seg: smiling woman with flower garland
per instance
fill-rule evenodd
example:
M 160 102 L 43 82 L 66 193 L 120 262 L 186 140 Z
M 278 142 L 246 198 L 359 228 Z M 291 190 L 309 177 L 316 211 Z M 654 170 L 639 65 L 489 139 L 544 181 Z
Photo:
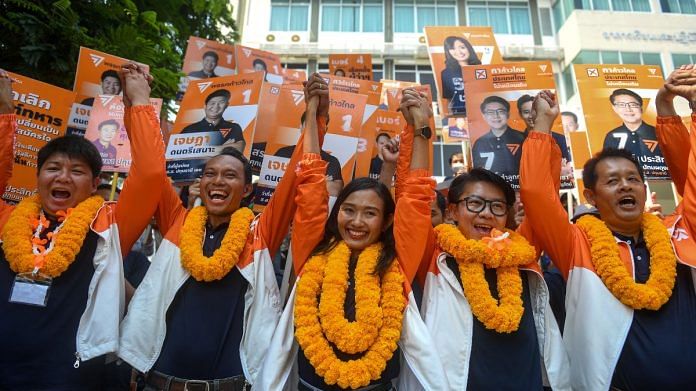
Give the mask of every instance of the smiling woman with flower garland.
M 412 150 L 412 161 L 403 156 L 399 158 L 399 175 L 407 178 L 399 183 L 399 208 L 406 199 L 420 208 L 408 208 L 402 212 L 411 226 L 409 242 L 425 251 L 409 253 L 410 258 L 425 259 L 419 270 L 419 282 L 424 285 L 422 315 L 434 341 L 434 348 L 445 365 L 447 379 L 451 390 L 540 390 L 545 385 L 557 390 L 568 390 L 568 362 L 559 331 L 548 301 L 549 294 L 538 264 L 536 250 L 527 242 L 528 232 L 515 232 L 505 227 L 516 194 L 501 177 L 487 170 L 475 169 L 454 179 L 448 193 L 450 214 L 457 226 L 442 224 L 433 229 L 428 206 L 433 198 L 433 182 L 428 172 L 428 142 L 424 137 L 402 138 L 402 150 Z M 423 110 L 414 111 L 405 120 L 416 129 L 426 126 L 428 100 L 414 91 L 404 90 L 404 105 L 423 105 Z
M 419 315 L 409 286 L 419 264 L 406 264 L 401 261 L 403 253 L 420 251 L 408 241 L 409 224 L 404 221 L 394 225 L 395 205 L 388 188 L 382 183 L 370 178 L 356 178 L 340 192 L 331 212 L 328 212 L 328 193 L 321 188 L 321 201 L 317 201 L 312 181 L 306 176 L 307 183 L 299 182 L 297 199 L 298 205 L 292 233 L 292 252 L 297 280 L 274 336 L 255 388 L 264 391 L 289 389 L 329 391 L 346 389 L 380 391 L 393 390 L 395 386 L 403 390 L 449 390 L 441 363 L 436 353 L 430 349 L 432 341 Z M 304 151 L 319 153 L 319 145 L 312 131 L 317 125 L 310 120 Z M 322 171 L 314 174 L 318 180 L 325 180 L 326 163 L 321 162 Z
M 125 118 L 133 156 L 139 162 L 133 164 L 118 203 L 106 203 L 96 193 L 102 163 L 99 153 L 90 142 L 81 137 L 70 136 L 55 138 L 38 151 L 37 174 L 38 194 L 25 198 L 15 207 L 0 202 L 0 227 L 2 238 L 0 260 L 0 389 L 27 390 L 59 389 L 90 390 L 99 388 L 106 354 L 115 352 L 118 344 L 119 324 L 125 305 L 122 253 L 127 253 L 147 224 L 157 205 L 158 191 L 148 188 L 148 184 L 163 174 L 164 150 L 157 117 L 149 101 L 149 76 L 134 64 L 128 64 L 121 71 L 127 109 Z M 0 70 L 0 189 L 4 190 L 12 172 L 13 144 L 16 122 L 12 109 L 9 78 Z

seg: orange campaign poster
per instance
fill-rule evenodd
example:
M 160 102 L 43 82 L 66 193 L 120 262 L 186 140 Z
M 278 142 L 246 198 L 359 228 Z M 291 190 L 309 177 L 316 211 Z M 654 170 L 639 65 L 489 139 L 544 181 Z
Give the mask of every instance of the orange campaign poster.
M 265 76 L 265 81 L 276 84 L 283 84 L 282 67 L 280 57 L 274 53 L 257 49 L 247 47 L 235 44 L 236 62 L 238 74 L 242 74 L 254 72 L 263 71 Z
M 304 91 L 302 85 L 290 84 L 286 84 L 281 86 L 269 83 L 264 83 L 262 87 L 260 96 L 258 118 L 251 150 L 250 163 L 252 167 L 252 171 L 255 175 L 259 175 L 270 133 L 274 129 L 290 129 L 290 131 L 295 132 L 300 129 L 302 117 L 305 110 Z
M 383 79 L 379 82 L 382 86 L 382 94 L 380 102 L 381 106 L 386 108 L 388 105 L 388 101 L 387 92 L 391 89 L 400 89 L 411 87 L 419 86 L 421 84 L 414 82 L 402 81 Z
M 263 81 L 263 72 L 251 73 L 191 81 L 182 101 L 176 121 L 168 142 L 166 153 L 167 165 L 167 174 L 176 182 L 186 182 L 199 177 L 207 159 L 218 154 L 225 147 L 234 147 L 249 157 L 257 116 L 260 93 Z
M 110 95 L 121 95 L 122 88 L 118 72 L 122 65 L 131 61 L 126 59 L 84 47 L 80 47 L 77 68 L 73 90 L 77 95 L 70 115 L 68 129 L 68 134 L 84 135 L 90 115 L 90 111 L 94 101 L 94 97 L 101 94 Z M 149 70 L 149 66 L 144 64 L 140 65 Z
M 196 80 L 222 76 L 232 75 L 236 73 L 234 45 L 225 44 L 192 36 L 188 38 L 188 43 L 183 63 L 182 72 L 186 75 L 181 78 L 180 89 L 178 100 L 182 97 L 190 80 Z
M 521 146 L 533 124 L 531 120 L 531 111 L 534 98 L 541 90 L 556 90 L 551 64 L 547 60 L 539 62 L 512 62 L 495 65 L 481 65 L 462 68 L 466 91 L 469 132 L 471 142 L 472 166 L 493 171 L 508 181 L 515 189 L 519 189 L 519 168 L 522 151 Z M 566 190 L 574 187 L 572 160 L 562 128 L 561 119 L 554 123 L 552 136 L 562 152 L 561 185 Z
M 462 117 L 448 117 L 447 120 L 447 125 L 443 129 L 442 133 L 444 142 L 460 142 L 464 140 L 468 140 L 469 138 L 468 124 L 466 118 Z
M 5 189 L 3 199 L 10 202 L 18 202 L 36 192 L 37 164 L 37 157 L 39 149 L 52 140 L 65 134 L 72 103 L 75 99 L 75 93 L 70 91 L 17 74 L 8 72 L 13 82 L 11 86 L 17 121 L 17 125 L 14 149 L 15 153 L 12 176 Z
M 306 71 L 294 69 L 282 68 L 281 71 L 281 75 L 283 78 L 283 84 L 298 84 L 301 86 L 303 82 L 307 80 L 307 75 Z
M 656 114 L 655 99 L 658 90 L 664 83 L 661 67 L 652 65 L 599 65 L 583 64 L 574 66 L 574 70 L 588 133 L 591 152 L 596 153 L 605 148 L 627 149 L 638 159 L 642 166 L 647 179 L 663 179 L 668 180 L 670 176 L 655 133 Z
M 467 117 L 467 110 L 464 81 L 462 77 L 462 67 L 471 65 L 492 64 L 503 63 L 502 58 L 491 27 L 440 26 L 438 27 L 425 27 L 424 30 L 427 42 L 429 55 L 438 93 L 440 112 L 443 117 L 456 116 Z
M 89 121 L 84 137 L 93 143 L 101 155 L 104 172 L 113 172 L 128 173 L 132 161 L 130 144 L 124 123 L 124 116 L 125 108 L 122 97 L 113 95 L 99 95 L 95 98 Z M 150 102 L 153 107 L 158 118 L 162 107 L 162 99 L 151 97 Z
M 329 71 L 331 75 L 363 80 L 373 80 L 372 62 L 372 58 L 370 54 L 330 54 L 328 59 L 329 61 Z

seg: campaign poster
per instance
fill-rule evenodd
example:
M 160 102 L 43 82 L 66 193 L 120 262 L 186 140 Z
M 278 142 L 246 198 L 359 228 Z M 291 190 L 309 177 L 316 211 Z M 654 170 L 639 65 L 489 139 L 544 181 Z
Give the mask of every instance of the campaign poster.
M 538 62 L 510 62 L 503 64 L 480 65 L 471 67 L 462 67 L 466 91 L 469 132 L 471 142 L 472 166 L 492 171 L 506 179 L 515 189 L 519 189 L 519 169 L 522 152 L 522 144 L 528 133 L 533 128 L 532 109 L 534 97 L 542 90 L 556 91 L 551 64 L 547 60 Z M 557 119 L 552 128 L 552 135 L 562 153 L 561 180 L 561 189 L 570 189 L 574 187 L 574 178 L 572 158 L 562 128 L 561 120 Z
M 343 92 L 333 92 L 330 99 L 329 115 L 330 119 L 326 135 L 320 151 L 321 158 L 328 163 L 326 174 L 328 195 L 335 198 L 345 185 L 351 180 L 355 161 L 364 109 L 367 101 L 366 95 Z M 300 129 L 277 127 L 269 131 L 268 142 L 264 156 L 254 204 L 255 210 L 260 211 L 267 205 L 275 188 L 285 172 L 300 135 Z
M 189 37 L 182 68 L 183 75 L 180 85 L 180 91 L 177 100 L 181 100 L 188 84 L 189 80 L 197 80 L 223 76 L 232 75 L 236 73 L 235 57 L 234 45 L 221 43 L 193 36 Z
M 438 92 L 438 100 L 441 117 L 455 116 L 467 117 L 467 109 L 464 80 L 462 76 L 462 67 L 503 63 L 502 58 L 491 27 L 441 26 L 437 27 L 424 27 L 428 48 L 428 52 Z
M 301 85 L 291 84 L 285 84 L 281 86 L 269 83 L 264 83 L 261 90 L 257 123 L 254 135 L 250 158 L 250 163 L 252 167 L 252 171 L 254 175 L 259 175 L 269 137 L 271 130 L 278 129 L 295 132 L 300 128 L 303 116 L 306 106 L 304 98 L 304 90 Z
M 466 118 L 462 117 L 447 117 L 447 123 L 442 132 L 443 137 L 443 141 L 447 143 L 454 142 L 454 143 L 469 139 L 469 135 L 468 124 Z
M 281 68 L 281 75 L 283 78 L 283 84 L 294 84 L 302 86 L 302 83 L 308 79 L 307 72 L 303 70 L 291 69 L 285 68 Z
M 280 57 L 274 53 L 257 49 L 247 47 L 239 45 L 235 45 L 237 72 L 239 74 L 251 73 L 261 71 L 265 73 L 264 81 L 275 84 L 283 84 L 282 68 Z
M 398 138 L 405 125 L 404 117 L 398 112 L 382 110 L 377 110 L 371 119 L 364 127 L 371 129 L 372 139 L 366 143 L 364 152 L 358 152 L 358 166 L 356 166 L 356 173 L 355 177 L 368 176 L 374 179 L 379 179 L 383 164 L 382 147 L 394 138 Z M 369 169 L 366 176 L 362 170 L 357 169 L 361 162 L 369 162 Z
M 209 158 L 218 154 L 225 147 L 234 147 L 249 157 L 257 118 L 258 106 L 263 77 L 263 72 L 256 72 L 215 78 L 191 81 L 182 101 L 176 121 L 168 142 L 166 151 L 167 173 L 175 182 L 187 182 L 199 177 L 206 162 Z
M 70 114 L 67 134 L 84 135 L 90 115 L 91 108 L 97 95 L 122 95 L 122 87 L 118 72 L 123 65 L 131 61 L 123 58 L 84 47 L 80 47 L 77 68 L 73 90 L 76 94 L 76 99 Z M 145 64 L 138 64 L 145 68 L 149 72 L 149 66 Z
M 379 82 L 382 86 L 382 94 L 380 102 L 381 108 L 388 109 L 388 98 L 387 93 L 389 90 L 396 89 L 396 90 L 406 88 L 420 86 L 420 84 L 415 82 L 402 81 L 383 79 Z
M 70 91 L 17 74 L 8 72 L 9 76 L 12 80 L 12 97 L 14 102 L 17 125 L 14 149 L 15 153 L 12 176 L 6 186 L 3 199 L 9 202 L 18 202 L 36 192 L 37 180 L 37 159 L 38 151 L 48 142 L 65 134 L 67 124 L 72 102 L 75 102 L 75 93 Z
M 574 66 L 575 75 L 588 133 L 591 152 L 596 153 L 605 148 L 613 148 L 626 149 L 632 153 L 642 165 L 646 179 L 658 179 L 669 180 L 670 176 L 655 133 L 656 115 L 655 99 L 657 92 L 665 82 L 660 66 L 650 65 L 603 65 L 579 64 Z
M 373 80 L 372 57 L 370 54 L 330 54 L 328 59 L 329 63 L 329 71 L 331 75 L 363 80 Z
M 124 122 L 125 106 L 121 96 L 109 95 L 97 95 L 92 108 L 88 125 L 84 137 L 95 145 L 101 156 L 103 165 L 102 170 L 106 172 L 128 173 L 132 162 L 130 144 Z M 155 109 L 155 114 L 159 117 L 162 105 L 162 99 L 156 98 L 151 98 L 150 103 Z

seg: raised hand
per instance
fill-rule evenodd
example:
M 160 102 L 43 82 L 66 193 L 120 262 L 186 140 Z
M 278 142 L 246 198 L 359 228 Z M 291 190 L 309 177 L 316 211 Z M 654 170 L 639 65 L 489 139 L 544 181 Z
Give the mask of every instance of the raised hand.
M 432 108 L 425 94 L 419 92 L 412 88 L 403 89 L 403 95 L 399 110 L 402 111 L 407 122 L 415 128 L 420 128 L 429 124 L 429 119 L 432 115 Z
M 384 163 L 390 163 L 396 165 L 399 155 L 399 146 L 400 140 L 396 137 L 391 139 L 383 146 L 381 151 Z
M 664 219 L 663 210 L 663 209 L 662 205 L 658 203 L 657 197 L 657 193 L 653 192 L 651 194 L 651 203 L 648 205 L 646 202 L 645 211 L 647 213 L 649 213 L 654 215 L 661 219 Z
M 309 77 L 307 81 L 303 82 L 306 103 L 309 110 L 309 105 L 314 99 L 316 102 L 316 116 L 328 117 L 329 105 L 329 92 L 328 83 L 318 73 L 314 73 Z
M 684 65 L 670 74 L 667 79 L 663 87 L 673 99 L 673 96 L 680 96 L 692 102 L 696 101 L 696 67 L 692 64 Z
M 146 72 L 144 68 L 135 63 L 131 62 L 122 66 L 120 73 L 119 71 L 122 80 L 124 104 L 128 107 L 139 105 L 148 105 L 151 90 L 150 85 L 154 78 Z
M 543 90 L 536 96 L 532 110 L 532 118 L 534 118 L 535 130 L 545 133 L 550 133 L 553 124 L 560 112 L 559 106 L 555 94 L 547 90 Z
M 6 71 L 0 69 L 0 114 L 10 114 L 14 112 L 14 105 L 12 97 L 12 89 L 11 85 L 12 81 Z

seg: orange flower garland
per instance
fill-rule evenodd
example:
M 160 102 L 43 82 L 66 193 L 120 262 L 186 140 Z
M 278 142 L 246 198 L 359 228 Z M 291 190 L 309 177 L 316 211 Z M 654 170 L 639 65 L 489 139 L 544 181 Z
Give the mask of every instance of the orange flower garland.
M 645 284 L 636 283 L 622 262 L 614 236 L 606 226 L 604 222 L 593 216 L 587 215 L 580 218 L 576 224 L 587 234 L 591 247 L 592 263 L 597 273 L 609 291 L 620 301 L 625 305 L 635 309 L 644 309 L 657 310 L 668 301 L 671 296 L 674 287 L 676 276 L 676 257 L 673 250 L 669 233 L 658 217 L 645 212 L 642 221 L 643 234 L 650 254 L 650 275 Z
M 211 257 L 204 256 L 202 250 L 207 218 L 207 210 L 203 205 L 192 209 L 188 214 L 182 228 L 180 244 L 182 267 L 188 271 L 195 280 L 208 282 L 221 279 L 229 273 L 232 268 L 238 263 L 240 255 L 246 243 L 250 225 L 254 217 L 253 212 L 248 208 L 243 207 L 234 212 L 231 217 L 228 229 L 220 246 Z

